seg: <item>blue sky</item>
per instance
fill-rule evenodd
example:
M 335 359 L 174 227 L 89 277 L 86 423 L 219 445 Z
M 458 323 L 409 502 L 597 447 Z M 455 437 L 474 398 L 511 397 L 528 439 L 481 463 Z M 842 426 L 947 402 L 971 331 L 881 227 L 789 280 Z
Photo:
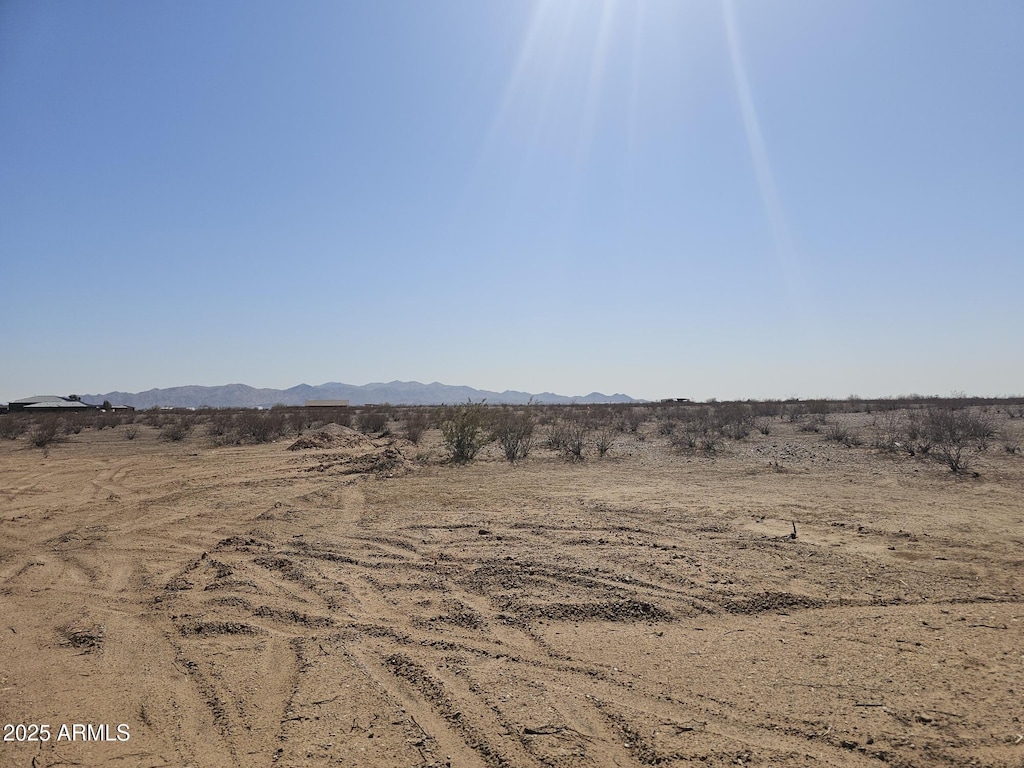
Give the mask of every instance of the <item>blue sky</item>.
M 13 0 L 0 4 L 0 401 L 38 393 L 99 392 L 235 382 L 281 388 L 301 383 L 433 380 L 490 389 L 708 398 L 1024 392 L 1024 5 L 1017 0 L 674 2 L 599 0 L 364 2 L 89 2 Z

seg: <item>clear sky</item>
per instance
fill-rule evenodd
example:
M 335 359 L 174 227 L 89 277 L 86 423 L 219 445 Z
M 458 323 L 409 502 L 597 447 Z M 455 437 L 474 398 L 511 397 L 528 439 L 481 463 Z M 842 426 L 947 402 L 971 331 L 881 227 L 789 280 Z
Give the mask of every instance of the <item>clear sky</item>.
M 635 0 L 198 1 L 6 0 L 0 14 L 0 398 L 238 382 L 279 389 L 300 383 L 433 380 L 490 389 L 708 398 L 1024 392 L 1024 4 L 1018 0 L 772 0 Z

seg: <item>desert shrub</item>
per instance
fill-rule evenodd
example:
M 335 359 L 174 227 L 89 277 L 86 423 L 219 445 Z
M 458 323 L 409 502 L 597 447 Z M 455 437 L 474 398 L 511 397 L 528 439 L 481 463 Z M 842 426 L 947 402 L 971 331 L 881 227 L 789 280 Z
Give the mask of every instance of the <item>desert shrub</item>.
M 258 444 L 271 442 L 287 433 L 287 421 L 284 411 L 271 409 L 273 410 L 267 411 L 246 410 L 239 414 L 235 422 L 235 428 L 238 441 L 250 442 Z
M 1010 454 L 1021 453 L 1021 435 L 1019 431 L 1008 425 L 1002 431 L 1002 439 L 1004 450 Z
M 956 475 L 967 471 L 978 453 L 987 449 L 988 441 L 993 433 L 992 423 L 985 414 L 975 413 L 968 409 L 961 409 L 951 406 L 932 406 L 927 409 L 924 416 L 924 431 L 932 442 L 935 457 L 944 464 Z
M 874 444 L 876 448 L 890 452 L 896 451 L 907 439 L 906 429 L 907 425 L 906 420 L 901 412 L 893 411 L 883 411 L 875 418 L 874 423 L 877 429 L 877 433 Z
M 13 440 L 16 439 L 28 430 L 28 426 L 25 419 L 17 416 L 9 415 L 0 416 L 0 438 Z
M 722 436 L 722 426 L 720 422 L 720 412 L 712 409 L 703 408 L 690 410 L 671 438 L 671 443 L 674 447 L 685 450 L 700 450 L 706 453 L 713 453 L 720 447 Z
M 612 425 L 607 425 L 598 429 L 595 434 L 594 440 L 594 444 L 598 452 L 599 458 L 604 458 L 614 442 L 617 431 Z
M 428 411 L 420 409 L 415 409 L 406 412 L 403 419 L 403 431 L 406 438 L 415 445 L 418 445 L 424 433 L 431 426 L 431 417 Z
M 721 438 L 720 434 L 712 431 L 708 431 L 701 435 L 697 441 L 697 446 L 703 453 L 710 454 L 716 452 L 721 445 Z
M 762 419 L 757 422 L 757 428 L 759 432 L 763 435 L 767 436 L 771 434 L 772 428 L 772 424 L 770 419 Z
M 689 450 L 695 449 L 702 434 L 703 433 L 699 430 L 689 425 L 682 428 L 672 435 L 671 442 L 672 446 L 680 449 Z
M 752 414 L 756 417 L 773 417 L 778 416 L 782 413 L 783 407 L 782 403 L 777 400 L 766 400 L 764 401 L 756 401 L 751 404 Z
M 160 430 L 160 438 L 172 442 L 179 442 L 184 440 L 191 431 L 192 427 L 191 422 L 182 416 L 176 416 L 165 420 Z
M 847 426 L 836 421 L 826 429 L 825 435 L 827 439 L 840 443 L 848 447 L 852 447 L 862 445 L 863 441 L 859 434 L 854 430 Z
M 812 414 L 800 423 L 798 428 L 800 432 L 815 433 L 820 433 L 826 424 L 826 419 L 824 415 L 820 414 Z
M 464 405 L 448 409 L 441 427 L 442 441 L 449 453 L 451 461 L 455 463 L 465 463 L 472 461 L 489 440 L 489 436 L 485 432 L 486 415 L 483 403 L 476 404 L 468 402 Z
M 126 423 L 124 426 L 123 433 L 126 439 L 130 441 L 135 439 L 138 434 L 138 426 L 133 423 Z
M 497 441 L 506 459 L 511 463 L 527 457 L 533 445 L 534 422 L 532 416 L 528 410 L 519 411 L 511 408 L 503 408 L 493 418 L 491 431 L 493 439 Z
M 353 420 L 353 410 L 347 407 L 338 406 L 336 407 L 316 407 L 303 409 L 302 418 L 303 424 L 302 429 L 314 426 L 320 426 L 330 423 L 334 423 L 340 426 L 351 427 Z
M 384 432 L 387 428 L 388 418 L 386 411 L 375 409 L 362 409 L 357 418 L 357 423 L 359 430 L 367 434 Z
M 214 442 L 228 442 L 231 438 L 234 428 L 234 414 L 227 411 L 215 411 L 210 417 L 206 427 L 208 435 L 216 440 Z
M 753 429 L 754 415 L 752 408 L 744 403 L 726 403 L 719 406 L 712 416 L 717 427 L 723 436 L 736 440 L 741 440 L 747 437 Z
M 121 423 L 121 418 L 118 416 L 109 412 L 97 414 L 93 419 L 93 426 L 96 430 L 101 431 L 107 428 L 114 428 Z
M 645 420 L 645 415 L 644 410 L 640 407 L 627 407 L 622 414 L 622 423 L 625 431 L 633 433 L 637 433 L 640 427 Z
M 46 448 L 55 443 L 61 442 L 65 440 L 66 430 L 66 426 L 62 420 L 52 416 L 44 416 L 36 422 L 29 436 L 31 444 L 35 447 L 42 448 Z
M 657 423 L 657 431 L 659 435 L 667 437 L 671 436 L 675 430 L 677 425 L 677 421 L 673 414 L 666 414 L 659 417 Z
M 567 460 L 574 461 L 580 461 L 584 460 L 584 452 L 589 430 L 588 426 L 584 423 L 580 421 L 574 421 L 565 425 L 564 430 L 564 438 L 562 449 L 563 454 Z
M 548 423 L 544 436 L 544 440 L 547 447 L 556 451 L 561 451 L 565 445 L 566 439 L 566 424 L 557 418 Z

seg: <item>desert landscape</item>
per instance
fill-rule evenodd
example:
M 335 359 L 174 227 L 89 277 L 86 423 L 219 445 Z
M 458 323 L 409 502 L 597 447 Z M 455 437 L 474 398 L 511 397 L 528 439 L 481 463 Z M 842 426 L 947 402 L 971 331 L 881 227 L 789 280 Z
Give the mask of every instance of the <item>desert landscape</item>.
M 50 439 L 36 439 L 47 425 L 8 413 L 0 453 L 0 690 L 0 766 L 432 766 L 1023 766 L 1024 757 L 1024 418 L 1021 403 L 837 403 L 351 409 L 312 416 L 303 408 L 263 412 L 142 412 L 59 423 Z M 974 425 L 952 446 L 928 432 L 928 423 L 964 416 Z M 31 726 L 49 725 L 49 739 L 28 741 Z M 56 738 L 77 723 L 88 738 Z

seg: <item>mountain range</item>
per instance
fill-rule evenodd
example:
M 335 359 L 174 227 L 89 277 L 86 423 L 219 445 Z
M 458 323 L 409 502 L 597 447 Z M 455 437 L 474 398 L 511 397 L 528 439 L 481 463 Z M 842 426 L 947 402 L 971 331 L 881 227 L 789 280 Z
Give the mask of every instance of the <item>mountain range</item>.
M 307 400 L 348 400 L 352 406 L 387 403 L 398 405 L 434 405 L 486 400 L 489 404 L 525 404 L 531 400 L 544 404 L 586 404 L 643 402 L 622 394 L 606 395 L 594 392 L 584 396 L 571 397 L 547 392 L 536 394 L 507 390 L 501 393 L 469 387 L 430 383 L 392 381 L 388 383 L 372 383 L 364 385 L 354 385 L 332 382 L 314 386 L 302 384 L 286 389 L 255 388 L 244 384 L 231 384 L 220 386 L 184 386 L 149 390 L 137 393 L 113 392 L 81 396 L 84 401 L 99 404 L 106 400 L 118 405 L 127 405 L 142 409 L 158 406 L 190 408 L 205 407 L 231 407 L 268 408 L 274 405 L 304 405 Z

